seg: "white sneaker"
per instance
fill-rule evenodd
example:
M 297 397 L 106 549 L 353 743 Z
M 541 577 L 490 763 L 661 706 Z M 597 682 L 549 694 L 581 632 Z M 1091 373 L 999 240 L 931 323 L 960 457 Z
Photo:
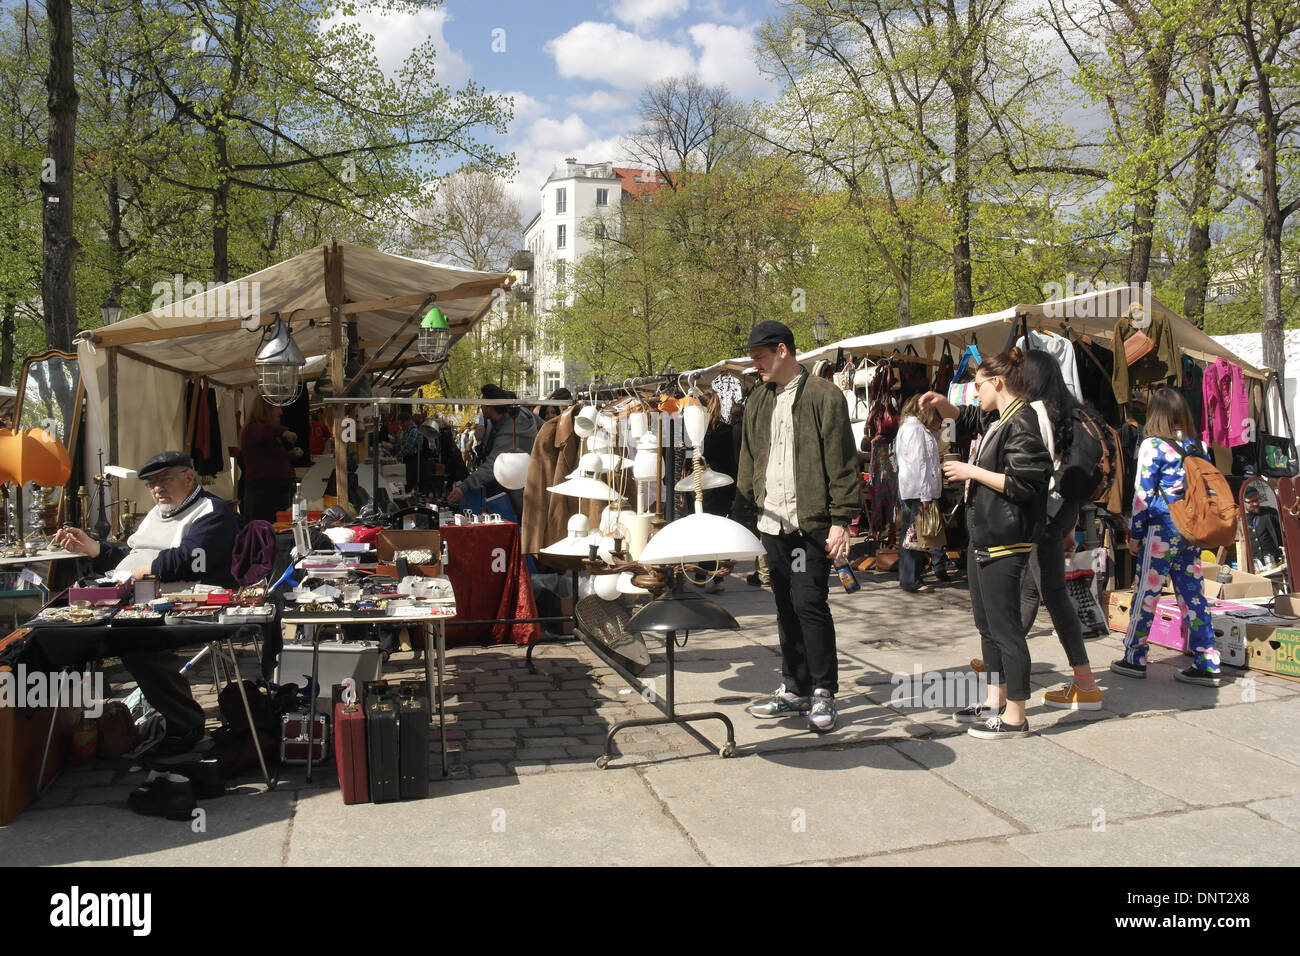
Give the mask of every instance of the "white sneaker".
M 837 715 L 835 698 L 829 691 L 822 689 L 817 689 L 812 696 L 812 706 L 809 715 L 809 723 L 812 730 L 821 733 L 829 732 L 834 729 Z

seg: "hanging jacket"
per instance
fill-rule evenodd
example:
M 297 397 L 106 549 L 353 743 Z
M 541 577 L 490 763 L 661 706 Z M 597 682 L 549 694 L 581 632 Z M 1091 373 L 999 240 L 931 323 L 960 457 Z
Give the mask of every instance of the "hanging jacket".
M 1076 401 L 1083 402 L 1084 398 L 1073 347 L 1069 339 L 1050 332 L 1039 332 L 1031 330 L 1017 341 L 1017 345 L 1022 351 L 1035 350 L 1044 351 L 1056 361 L 1061 370 L 1063 379 L 1068 390 Z
M 1143 328 L 1135 329 L 1130 318 L 1126 316 L 1117 321 L 1113 333 L 1113 350 L 1115 354 L 1112 383 L 1117 402 L 1123 404 L 1129 401 L 1130 386 L 1165 384 L 1171 377 L 1175 386 L 1180 385 L 1182 380 L 1181 353 L 1171 324 L 1165 316 L 1152 310 L 1149 325 Z M 1136 332 L 1142 332 L 1153 341 L 1154 350 L 1129 368 L 1124 359 L 1124 342 Z
M 1245 443 L 1246 425 L 1251 416 L 1250 405 L 1241 368 L 1225 359 L 1219 359 L 1207 367 L 1203 376 L 1203 405 L 1201 439 L 1206 444 L 1212 443 L 1231 448 Z

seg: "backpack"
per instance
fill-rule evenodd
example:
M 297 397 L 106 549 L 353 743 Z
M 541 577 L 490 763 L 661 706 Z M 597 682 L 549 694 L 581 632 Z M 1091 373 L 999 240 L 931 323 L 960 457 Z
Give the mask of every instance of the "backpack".
M 1184 496 L 1179 500 L 1170 502 L 1161 488 L 1158 492 L 1167 502 L 1174 527 L 1185 540 L 1201 548 L 1227 547 L 1234 543 L 1237 529 L 1237 507 L 1225 477 L 1213 464 L 1203 458 L 1190 456 L 1174 445 L 1182 461 L 1185 473 Z
M 1083 502 L 1095 499 L 1102 485 L 1112 476 L 1111 461 L 1104 428 L 1085 408 L 1077 406 L 1071 412 L 1071 440 L 1056 474 L 1056 488 L 1061 497 L 1072 502 Z

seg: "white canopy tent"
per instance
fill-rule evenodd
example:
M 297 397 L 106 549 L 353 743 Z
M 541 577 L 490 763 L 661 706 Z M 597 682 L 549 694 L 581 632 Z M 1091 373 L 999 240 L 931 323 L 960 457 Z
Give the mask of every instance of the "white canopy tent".
M 1062 332 L 1067 329 L 1079 336 L 1088 336 L 1109 349 L 1115 324 L 1128 313 L 1134 302 L 1171 322 L 1180 351 L 1202 362 L 1225 358 L 1239 364 L 1248 375 L 1261 378 L 1260 370 L 1154 298 L 1137 299 L 1128 286 L 1030 305 L 1020 304 L 992 313 L 938 321 L 855 336 L 798 354 L 799 362 L 813 362 L 820 358 L 832 358 L 841 350 L 850 354 L 884 356 L 912 345 L 923 358 L 933 362 L 938 359 L 945 339 L 958 359 L 961 347 L 974 342 L 985 357 L 1002 351 L 1016 316 L 1025 315 L 1031 329 Z M 745 355 L 686 373 L 702 383 L 725 371 L 742 372 L 752 365 Z
M 512 277 L 393 255 L 335 240 L 243 278 L 181 300 L 159 295 L 153 310 L 83 335 L 78 342 L 78 358 L 87 392 L 86 459 L 89 473 L 97 470 L 100 449 L 106 462 L 133 468 L 160 450 L 186 447 L 186 382 L 203 377 L 216 391 L 223 446 L 237 445 L 235 417 L 246 389 L 256 390 L 255 354 L 265 329 L 278 315 L 290 323 L 293 338 L 308 361 L 308 374 L 329 374 L 335 394 L 343 394 L 344 322 L 356 324 L 356 339 L 369 371 L 389 369 L 394 381 L 431 381 L 437 369 L 419 356 L 413 345 L 422 313 L 435 303 L 446 316 L 454 343 L 485 315 Z M 233 476 L 228 468 L 211 491 L 233 497 Z M 336 464 L 345 465 L 346 450 L 336 439 Z M 328 355 L 327 363 L 312 359 Z

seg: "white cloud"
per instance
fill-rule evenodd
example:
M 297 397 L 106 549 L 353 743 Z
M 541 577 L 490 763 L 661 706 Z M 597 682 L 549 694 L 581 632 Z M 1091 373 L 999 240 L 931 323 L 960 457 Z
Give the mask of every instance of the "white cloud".
M 550 109 L 544 102 L 524 92 L 515 90 L 495 91 L 493 95 L 499 95 L 513 98 L 514 104 L 514 115 L 510 129 L 512 133 L 524 129 L 543 116 Z
M 759 71 L 755 63 L 753 30 L 711 23 L 701 23 L 690 27 L 689 33 L 693 41 L 701 50 L 697 70 L 702 81 L 709 85 L 725 84 L 733 95 L 743 98 L 771 92 L 770 83 Z
M 706 16 L 710 21 L 739 24 L 744 24 L 749 19 L 746 13 L 741 7 L 729 13 L 725 8 L 723 0 L 699 0 L 696 5 L 698 11 Z
M 617 93 L 604 90 L 597 90 L 587 95 L 570 97 L 567 102 L 571 107 L 589 112 L 612 112 L 630 108 L 636 105 L 637 97 L 628 93 Z
M 639 30 L 643 29 L 654 21 L 663 18 L 673 19 L 686 11 L 689 6 L 689 0 L 615 0 L 611 8 L 614 15 L 621 21 L 631 25 Z
M 437 56 L 435 62 L 436 78 L 439 83 L 451 87 L 461 87 L 471 74 L 469 63 L 460 53 L 453 49 L 443 35 L 443 28 L 450 16 L 444 9 L 429 9 L 411 13 L 382 12 L 374 10 L 367 10 L 350 17 L 334 17 L 324 23 L 327 28 L 341 22 L 355 22 L 363 32 L 374 36 L 374 49 L 379 65 L 388 76 L 394 76 L 415 46 L 427 37 L 433 41 Z
M 564 78 L 603 81 L 624 90 L 640 90 L 649 83 L 669 76 L 690 73 L 695 67 L 694 59 L 688 51 L 669 42 L 643 38 L 610 24 L 586 21 L 545 44 L 544 50 L 555 59 L 557 71 Z

